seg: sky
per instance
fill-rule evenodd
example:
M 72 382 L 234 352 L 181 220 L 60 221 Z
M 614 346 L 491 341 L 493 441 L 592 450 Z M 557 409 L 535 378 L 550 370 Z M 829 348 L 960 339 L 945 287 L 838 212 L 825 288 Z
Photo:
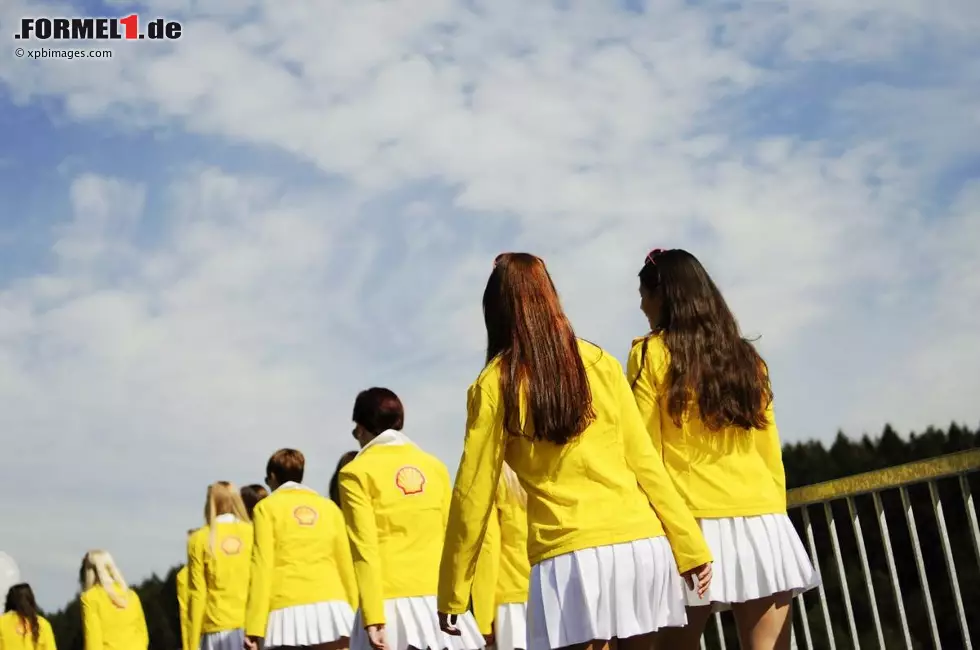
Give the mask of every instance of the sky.
M 14 557 L 45 608 L 59 608 L 75 593 L 78 564 L 87 548 L 110 549 L 131 582 L 182 562 L 186 530 L 202 523 L 206 485 L 217 480 L 260 482 L 272 451 L 290 445 L 307 453 L 307 483 L 325 490 L 337 458 L 352 446 L 350 412 L 357 391 L 376 384 L 393 388 L 406 402 L 406 433 L 455 469 L 462 446 L 466 388 L 481 369 L 485 341 L 480 300 L 495 254 L 508 250 L 530 251 L 546 259 L 577 333 L 625 360 L 632 337 L 645 333 L 635 277 L 649 248 L 684 247 L 702 260 L 771 366 L 779 427 L 785 442 L 878 433 L 887 421 L 903 432 L 951 423 L 980 424 L 980 55 L 980 5 L 974 0 L 792 0 L 613 2 L 492 0 L 152 0 L 142 3 L 56 3 L 3 0 L 0 15 L 0 151 L 0 549 Z M 15 57 L 13 35 L 22 17 L 125 16 L 181 21 L 184 36 L 175 42 L 78 43 L 72 47 L 113 49 L 112 59 L 34 60 Z

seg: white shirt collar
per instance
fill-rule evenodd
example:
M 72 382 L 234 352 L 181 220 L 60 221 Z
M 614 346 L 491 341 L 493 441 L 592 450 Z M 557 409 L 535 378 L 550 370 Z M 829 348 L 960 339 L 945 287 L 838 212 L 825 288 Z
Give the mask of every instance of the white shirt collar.
M 357 454 L 359 456 L 372 447 L 377 446 L 393 446 L 411 444 L 415 444 L 403 432 L 390 429 L 382 432 L 364 446 Z
M 305 490 L 315 492 L 312 488 L 297 482 L 291 481 L 287 481 L 279 486 L 273 492 L 281 490 Z
M 233 523 L 239 520 L 237 518 L 233 513 L 227 513 L 219 515 L 214 519 L 218 523 Z

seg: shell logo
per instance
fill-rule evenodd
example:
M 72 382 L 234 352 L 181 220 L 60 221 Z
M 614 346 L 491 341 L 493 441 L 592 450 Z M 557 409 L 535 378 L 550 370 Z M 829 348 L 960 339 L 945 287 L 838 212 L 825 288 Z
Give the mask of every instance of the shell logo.
M 28 630 L 25 621 L 21 618 L 17 623 L 15 630 L 15 633 L 21 636 L 27 636 Z
M 299 525 L 305 527 L 313 526 L 316 522 L 318 518 L 318 512 L 312 507 L 305 505 L 299 505 L 293 511 L 293 515 Z
M 230 556 L 237 555 L 242 551 L 243 544 L 240 538 L 236 536 L 230 536 L 223 539 L 220 545 L 221 551 Z
M 395 484 L 402 492 L 405 496 L 423 493 L 426 480 L 424 475 L 420 469 L 414 466 L 404 466 L 397 471 L 395 477 Z

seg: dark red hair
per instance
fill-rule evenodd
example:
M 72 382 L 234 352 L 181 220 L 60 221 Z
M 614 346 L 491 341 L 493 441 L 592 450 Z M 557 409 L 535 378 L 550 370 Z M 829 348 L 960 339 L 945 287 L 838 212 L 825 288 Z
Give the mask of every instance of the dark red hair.
M 556 289 L 543 261 L 537 257 L 526 253 L 504 253 L 497 258 L 483 297 L 483 308 L 488 339 L 486 363 L 500 359 L 500 380 L 505 430 L 512 435 L 522 435 L 559 444 L 567 443 L 595 420 L 590 387 L 575 334 L 561 306 Z M 522 392 L 526 398 L 527 422 L 521 423 L 520 410 Z

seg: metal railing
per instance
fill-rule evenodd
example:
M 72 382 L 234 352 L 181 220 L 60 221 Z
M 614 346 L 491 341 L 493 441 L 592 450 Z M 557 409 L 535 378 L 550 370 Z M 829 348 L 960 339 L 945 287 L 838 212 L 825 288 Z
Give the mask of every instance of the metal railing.
M 791 647 L 795 650 L 835 650 L 839 648 L 894 650 L 973 648 L 955 555 L 973 562 L 966 567 L 975 577 L 980 566 L 980 529 L 969 480 L 980 478 L 980 449 L 974 449 L 799 488 L 788 491 L 788 509 L 823 580 L 820 587 L 794 599 Z M 904 593 L 902 583 L 909 589 L 909 568 L 897 562 L 893 536 L 905 533 L 891 528 L 886 512 L 904 517 L 909 539 L 902 549 L 910 548 L 920 593 Z M 937 620 L 934 588 L 942 589 L 952 602 L 942 600 L 942 614 L 954 610 L 959 636 L 953 640 L 947 630 L 944 646 Z M 923 534 L 938 537 L 948 581 L 940 581 L 943 574 L 927 567 L 923 552 Z M 707 632 L 701 648 L 715 647 L 727 650 L 725 631 L 733 622 L 717 613 L 714 617 L 715 633 Z M 925 619 L 926 632 L 915 625 L 917 639 L 912 635 L 907 607 L 917 607 L 916 620 Z M 860 616 L 856 615 L 852 590 L 863 590 L 866 596 Z M 956 517 L 959 546 L 954 549 L 946 518 Z M 910 488 L 928 487 L 929 500 L 910 497 Z M 807 601 L 819 607 L 819 625 L 811 625 L 812 610 L 807 610 Z M 866 517 L 876 519 L 876 525 L 862 527 L 862 509 Z M 837 527 L 845 508 L 851 526 Z M 923 503 L 932 511 L 932 518 L 922 518 Z M 964 548 L 968 537 L 972 543 L 972 553 Z M 882 625 L 886 616 L 892 627 Z M 903 570 L 907 579 L 899 580 Z M 831 586 L 835 593 L 828 599 Z

